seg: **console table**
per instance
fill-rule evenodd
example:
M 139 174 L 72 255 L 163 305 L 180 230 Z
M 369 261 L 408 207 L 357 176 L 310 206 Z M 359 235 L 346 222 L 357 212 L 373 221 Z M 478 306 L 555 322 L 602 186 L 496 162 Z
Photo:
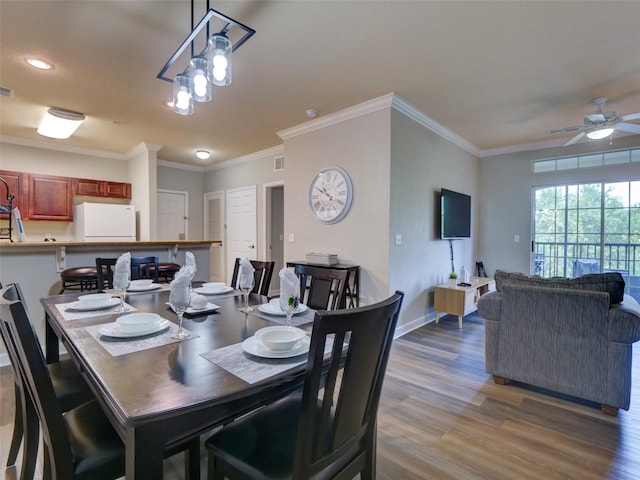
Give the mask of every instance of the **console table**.
M 347 283 L 345 293 L 345 305 L 340 308 L 353 308 L 359 306 L 359 283 L 360 265 L 355 265 L 345 264 L 327 265 L 311 263 L 304 261 L 292 261 L 286 263 L 287 267 L 295 267 L 297 265 L 306 265 L 321 268 L 337 270 L 344 270 L 348 271 Z
M 476 311 L 476 304 L 479 297 L 483 294 L 495 290 L 495 282 L 493 278 L 483 277 L 471 277 L 469 282 L 472 286 L 461 286 L 457 284 L 443 284 L 435 287 L 434 302 L 434 309 L 436 312 L 436 324 L 439 323 L 441 312 L 458 316 L 458 327 L 462 329 L 462 317 Z

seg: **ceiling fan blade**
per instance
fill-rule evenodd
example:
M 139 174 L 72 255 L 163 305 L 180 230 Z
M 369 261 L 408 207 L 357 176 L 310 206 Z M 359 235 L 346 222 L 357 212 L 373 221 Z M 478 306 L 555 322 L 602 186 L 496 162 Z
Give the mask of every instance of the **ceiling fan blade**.
M 573 126 L 560 129 L 547 130 L 549 131 L 545 132 L 550 135 L 554 135 L 555 134 L 572 132 L 577 131 L 585 127 L 583 125 L 579 125 L 577 126 Z
M 586 135 L 586 132 L 582 132 L 575 136 L 566 143 L 565 142 L 564 146 L 568 146 L 574 144 Z
M 616 130 L 620 130 L 625 131 L 631 133 L 640 134 L 640 125 L 633 124 L 627 123 L 617 123 L 615 126 Z
M 622 121 L 627 121 L 640 119 L 640 112 L 636 112 L 638 113 L 634 113 L 620 116 L 621 117 L 617 117 L 617 120 Z

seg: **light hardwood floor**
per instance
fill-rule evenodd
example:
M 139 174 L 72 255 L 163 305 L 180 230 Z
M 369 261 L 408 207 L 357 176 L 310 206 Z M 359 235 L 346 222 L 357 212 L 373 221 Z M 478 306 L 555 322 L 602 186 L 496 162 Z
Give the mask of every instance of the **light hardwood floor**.
M 465 317 L 463 330 L 457 329 L 457 317 L 444 316 L 439 325 L 429 324 L 396 340 L 390 358 L 378 419 L 378 461 L 377 478 L 381 480 L 417 479 L 574 479 L 578 480 L 599 479 L 623 480 L 640 479 L 640 355 L 635 356 L 631 411 L 622 411 L 614 418 L 603 415 L 597 405 L 568 400 L 516 385 L 497 386 L 484 370 L 484 322 L 476 313 Z M 4 465 L 9 444 L 13 417 L 13 385 L 9 368 L 0 370 L 0 459 Z M 181 478 L 181 454 L 165 462 L 165 478 Z M 18 478 L 16 469 L 2 470 L 8 480 Z M 202 479 L 206 472 L 206 453 L 202 451 Z

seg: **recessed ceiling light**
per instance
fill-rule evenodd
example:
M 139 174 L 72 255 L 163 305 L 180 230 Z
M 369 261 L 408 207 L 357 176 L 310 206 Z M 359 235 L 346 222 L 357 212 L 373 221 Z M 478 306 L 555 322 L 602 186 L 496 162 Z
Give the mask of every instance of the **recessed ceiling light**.
M 37 58 L 31 57 L 27 58 L 25 58 L 25 62 L 29 65 L 37 69 L 44 70 L 53 70 L 54 66 L 51 64 L 43 60 Z
M 204 160 L 209 159 L 210 155 L 210 152 L 205 150 L 197 150 L 196 155 L 198 158 Z

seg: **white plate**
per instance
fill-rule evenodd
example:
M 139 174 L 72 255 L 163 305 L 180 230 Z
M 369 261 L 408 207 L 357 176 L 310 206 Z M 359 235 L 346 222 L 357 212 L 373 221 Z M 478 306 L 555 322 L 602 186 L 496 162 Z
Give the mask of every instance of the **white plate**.
M 82 302 L 78 301 L 72 303 L 68 306 L 66 310 L 79 311 L 94 311 L 106 309 L 111 308 L 119 304 L 120 302 L 119 298 L 111 298 L 106 304 L 99 306 L 90 306 L 82 305 Z
M 145 287 L 139 287 L 131 286 L 126 290 L 129 292 L 143 292 L 156 290 L 162 287 L 161 286 L 160 284 L 152 283 L 151 286 Z
M 216 295 L 230 292 L 234 290 L 231 286 L 226 286 L 221 289 L 217 290 L 208 290 L 202 287 L 201 287 L 194 289 L 195 292 L 200 294 L 209 295 Z
M 115 323 L 106 325 L 99 328 L 98 332 L 102 335 L 118 338 L 127 338 L 143 336 L 162 331 L 168 327 L 170 323 L 167 319 L 162 319 L 162 320 L 145 331 L 138 331 L 134 332 L 124 331 L 120 326 Z
M 203 314 L 210 311 L 214 311 L 219 309 L 222 308 L 218 305 L 210 302 L 208 302 L 205 308 L 200 309 L 196 309 L 192 307 L 188 307 L 185 313 L 188 314 L 192 315 L 199 314 Z M 169 302 L 166 302 L 166 305 L 171 306 Z
M 280 309 L 279 305 L 275 305 L 272 303 L 265 303 L 267 304 L 262 304 L 257 307 L 261 312 L 276 316 L 286 316 L 286 314 Z M 307 306 L 303 304 L 299 304 L 299 308 L 294 314 L 294 316 L 303 313 L 308 310 Z
M 244 351 L 252 355 L 265 358 L 289 358 L 304 354 L 309 351 L 310 343 L 310 336 L 305 336 L 300 343 L 293 349 L 288 351 L 278 352 L 271 351 L 267 349 L 262 344 L 255 336 L 251 336 L 242 342 L 242 347 Z

